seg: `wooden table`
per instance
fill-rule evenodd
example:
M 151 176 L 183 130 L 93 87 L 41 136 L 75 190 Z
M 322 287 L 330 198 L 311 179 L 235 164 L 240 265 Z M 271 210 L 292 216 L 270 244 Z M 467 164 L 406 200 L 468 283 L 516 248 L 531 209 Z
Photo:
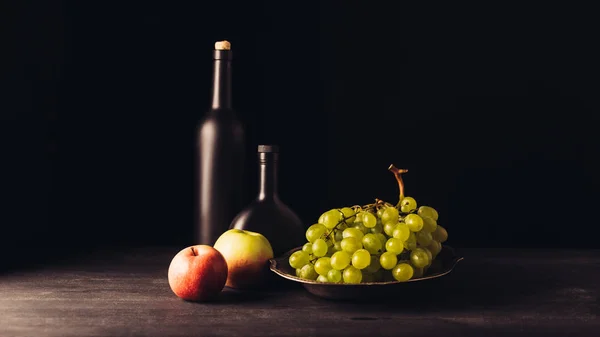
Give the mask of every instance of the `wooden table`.
M 412 303 L 395 300 L 366 303 L 338 302 L 315 297 L 300 287 L 264 292 L 244 292 L 224 291 L 216 303 L 191 303 L 180 300 L 170 290 L 166 276 L 170 259 L 181 247 L 158 247 L 91 254 L 60 265 L 52 265 L 0 275 L 0 336 L 62 336 L 294 336 L 547 336 L 600 336 L 600 251 L 485 250 L 463 249 L 459 251 L 465 258 L 443 282 L 443 295 L 424 296 L 420 302 Z

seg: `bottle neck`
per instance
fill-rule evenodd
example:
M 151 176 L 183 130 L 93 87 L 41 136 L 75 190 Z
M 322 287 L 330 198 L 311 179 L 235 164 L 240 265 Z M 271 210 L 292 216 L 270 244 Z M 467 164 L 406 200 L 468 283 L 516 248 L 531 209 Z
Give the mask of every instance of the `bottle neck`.
M 213 72 L 212 95 L 212 110 L 223 109 L 232 109 L 232 55 L 230 50 L 215 50 L 213 53 Z
M 278 197 L 277 186 L 278 175 L 277 168 L 277 157 L 275 154 L 267 153 L 259 153 L 259 178 L 260 180 L 258 200 L 275 199 Z

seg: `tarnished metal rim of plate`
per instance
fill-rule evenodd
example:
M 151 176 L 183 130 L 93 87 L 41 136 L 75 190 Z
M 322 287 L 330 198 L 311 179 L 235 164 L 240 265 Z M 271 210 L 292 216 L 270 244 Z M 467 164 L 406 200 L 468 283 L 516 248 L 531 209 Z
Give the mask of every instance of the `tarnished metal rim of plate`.
M 302 249 L 302 247 L 296 247 L 285 253 L 282 256 L 275 258 L 269 260 L 270 264 L 270 270 L 282 277 L 291 280 L 306 284 L 310 284 L 328 286 L 362 286 L 377 285 L 398 284 L 421 281 L 430 279 L 434 279 L 449 274 L 460 261 L 464 260 L 464 257 L 456 256 L 453 248 L 444 244 L 443 247 L 451 250 L 454 256 L 451 262 L 451 266 L 446 270 L 435 274 L 413 279 L 406 281 L 371 282 L 353 284 L 333 283 L 318 282 L 312 280 L 308 280 L 286 273 L 279 269 L 277 265 L 279 260 L 282 260 L 289 257 L 294 252 Z

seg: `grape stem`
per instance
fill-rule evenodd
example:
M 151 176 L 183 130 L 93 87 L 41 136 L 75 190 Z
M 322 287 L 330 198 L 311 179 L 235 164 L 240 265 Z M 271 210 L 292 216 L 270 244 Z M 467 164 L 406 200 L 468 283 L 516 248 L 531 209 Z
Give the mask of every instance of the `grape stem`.
M 383 207 L 392 207 L 395 206 L 388 202 L 383 201 L 385 200 L 378 199 L 376 198 L 375 208 L 379 209 Z
M 330 235 L 331 236 L 331 240 L 334 241 L 334 233 L 337 228 L 342 224 L 347 224 L 346 220 L 356 216 L 356 211 L 355 214 L 352 215 L 348 217 L 345 217 L 342 212 L 342 219 L 329 231 L 324 233 L 323 237 L 324 236 L 326 241 L 329 240 Z
M 390 171 L 394 174 L 395 177 L 399 187 L 399 200 L 396 206 L 396 207 L 400 208 L 402 200 L 404 199 L 404 185 L 401 174 L 406 173 L 409 171 L 406 169 L 399 169 L 393 164 L 391 164 L 388 169 Z

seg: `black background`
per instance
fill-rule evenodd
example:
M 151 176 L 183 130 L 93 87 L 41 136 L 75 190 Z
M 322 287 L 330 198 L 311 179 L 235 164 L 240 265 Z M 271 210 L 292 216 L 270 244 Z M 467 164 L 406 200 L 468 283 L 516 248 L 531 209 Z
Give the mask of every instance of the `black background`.
M 216 40 L 231 40 L 234 52 L 234 104 L 246 127 L 249 159 L 244 193 L 246 203 L 257 193 L 255 149 L 261 142 L 281 145 L 280 195 L 309 226 L 327 208 L 372 202 L 375 197 L 396 202 L 397 187 L 387 168 L 391 163 L 409 170 L 405 177 L 407 194 L 440 210 L 440 221 L 450 232 L 450 243 L 459 247 L 598 247 L 595 231 L 598 181 L 598 79 L 597 24 L 590 8 L 569 6 L 450 5 L 412 8 L 390 2 L 304 1 L 300 3 L 232 1 L 208 2 L 124 2 L 17 2 L 3 10 L 6 38 L 2 46 L 2 177 L 3 207 L 1 244 L 4 263 L 57 256 L 108 246 L 192 243 L 193 195 L 193 147 L 196 125 L 210 105 L 211 51 Z

